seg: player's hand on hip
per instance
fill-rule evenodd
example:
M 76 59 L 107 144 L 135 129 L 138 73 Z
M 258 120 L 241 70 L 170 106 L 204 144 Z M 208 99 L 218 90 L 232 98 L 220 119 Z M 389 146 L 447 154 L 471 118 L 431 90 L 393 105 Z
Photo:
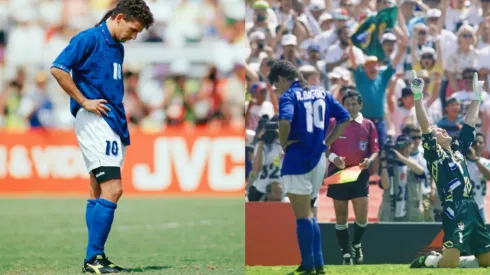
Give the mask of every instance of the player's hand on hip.
M 333 164 L 339 169 L 344 169 L 345 167 L 345 163 L 344 161 L 345 157 L 342 157 L 338 156 L 334 159 Z
M 365 158 L 363 161 L 363 162 L 360 163 L 359 166 L 364 169 L 369 168 L 369 167 L 371 164 L 371 160 L 369 158 Z
M 86 110 L 94 113 L 100 116 L 104 115 L 107 116 L 107 112 L 111 111 L 109 107 L 108 107 L 103 103 L 107 103 L 108 102 L 104 99 L 97 99 L 93 100 L 86 100 L 82 102 L 82 107 Z
M 473 78 L 473 100 L 477 100 L 482 101 L 483 97 L 483 92 L 484 88 L 483 87 L 484 81 L 479 81 L 477 72 L 475 72 Z
M 411 89 L 414 94 L 414 99 L 416 100 L 421 99 L 423 98 L 424 80 L 421 78 L 417 78 L 417 75 L 415 71 L 413 70 L 412 69 L 412 74 Z

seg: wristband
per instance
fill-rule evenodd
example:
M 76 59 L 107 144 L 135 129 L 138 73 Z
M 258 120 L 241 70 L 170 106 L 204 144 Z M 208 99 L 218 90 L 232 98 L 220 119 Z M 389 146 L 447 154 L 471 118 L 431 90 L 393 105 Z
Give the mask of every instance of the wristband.
M 423 98 L 423 93 L 414 93 L 414 100 L 419 100 Z
M 336 153 L 331 152 L 328 157 L 328 159 L 330 162 L 334 162 L 334 160 L 339 156 L 335 154 Z

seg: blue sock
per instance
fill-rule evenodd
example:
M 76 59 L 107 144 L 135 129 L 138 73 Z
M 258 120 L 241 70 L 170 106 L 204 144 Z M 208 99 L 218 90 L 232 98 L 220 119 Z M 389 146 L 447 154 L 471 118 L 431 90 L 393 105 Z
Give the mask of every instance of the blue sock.
M 301 256 L 302 260 L 301 265 L 304 269 L 309 270 L 315 269 L 314 268 L 313 245 L 313 233 L 314 233 L 312 221 L 309 217 L 305 219 L 297 219 L 297 234 L 300 251 Z
M 94 255 L 100 255 L 104 253 L 104 247 L 110 231 L 114 217 L 114 213 L 116 208 L 117 208 L 117 204 L 107 200 L 98 197 L 97 202 L 92 214 L 92 218 L 90 224 L 89 240 L 87 248 L 86 261 L 90 260 Z
M 93 209 L 94 209 L 96 204 L 96 200 L 90 199 L 88 199 L 87 202 L 86 207 L 86 211 L 85 218 L 88 232 L 90 232 L 90 225 L 92 217 Z
M 315 218 L 312 218 L 313 228 L 313 244 L 314 262 L 315 268 L 323 267 L 324 265 L 323 255 L 322 251 L 322 247 L 321 234 L 319 226 Z

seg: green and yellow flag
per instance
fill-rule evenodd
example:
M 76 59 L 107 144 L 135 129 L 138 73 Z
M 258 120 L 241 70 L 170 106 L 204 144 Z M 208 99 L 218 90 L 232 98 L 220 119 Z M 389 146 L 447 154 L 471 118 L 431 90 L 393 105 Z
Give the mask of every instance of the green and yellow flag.
M 384 60 L 384 53 L 379 38 L 380 34 L 384 33 L 386 29 L 393 29 L 397 22 L 398 6 L 391 7 L 387 8 L 380 11 L 375 15 L 368 17 L 360 23 L 352 36 L 351 35 L 352 44 L 361 49 L 366 55 L 378 57 L 378 60 Z

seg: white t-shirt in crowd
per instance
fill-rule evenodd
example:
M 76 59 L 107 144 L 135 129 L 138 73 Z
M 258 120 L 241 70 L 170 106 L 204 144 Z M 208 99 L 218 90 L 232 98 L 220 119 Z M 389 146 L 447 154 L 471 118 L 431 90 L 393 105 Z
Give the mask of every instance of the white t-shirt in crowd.
M 340 47 L 340 43 L 336 43 L 328 48 L 328 53 L 326 57 L 326 64 L 338 62 L 341 59 L 345 52 L 349 51 L 349 47 L 348 46 L 345 50 Z M 357 65 L 364 64 L 365 60 L 364 53 L 358 48 L 354 46 L 353 52 L 356 59 Z M 353 66 L 352 65 L 350 61 L 351 60 L 348 60 L 339 66 L 347 69 Z
M 413 107 L 410 109 L 406 109 L 405 107 L 401 107 L 397 105 L 393 113 L 391 113 L 391 119 L 395 129 L 396 136 L 397 136 L 401 135 L 402 131 L 401 130 L 404 125 L 409 124 L 417 124 L 416 114 L 415 112 L 415 108 Z
M 272 103 L 268 101 L 264 101 L 261 105 L 255 105 L 251 107 L 249 121 L 247 125 L 246 124 L 246 129 L 254 130 L 255 131 L 258 125 L 258 122 L 263 115 L 268 115 L 270 120 L 274 115 L 275 114 L 274 109 Z M 247 101 L 245 104 L 245 108 L 247 109 L 249 104 Z
M 467 164 L 468 172 L 471 176 L 471 180 L 473 183 L 473 193 L 475 201 L 480 209 L 485 206 L 485 196 L 487 192 L 487 181 L 483 175 L 478 168 L 476 163 L 467 159 Z M 488 168 L 490 168 L 490 160 L 480 157 L 480 163 L 481 163 Z

